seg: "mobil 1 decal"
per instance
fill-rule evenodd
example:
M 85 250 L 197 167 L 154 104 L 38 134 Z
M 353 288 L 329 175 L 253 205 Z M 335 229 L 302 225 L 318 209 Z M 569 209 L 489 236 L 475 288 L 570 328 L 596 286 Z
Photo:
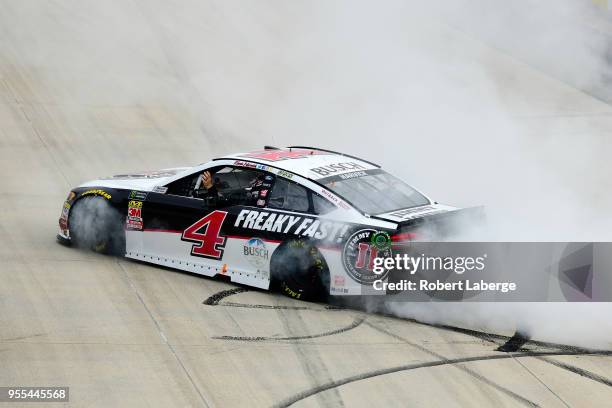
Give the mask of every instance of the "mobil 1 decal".
M 376 280 L 385 279 L 389 271 L 378 274 L 373 273 L 374 261 L 377 258 L 386 258 L 392 256 L 390 241 L 390 237 L 387 233 L 371 229 L 362 229 L 351 234 L 345 244 L 342 251 L 342 263 L 348 275 L 357 282 L 364 285 L 372 284 Z
M 298 214 L 284 213 L 251 209 L 242 209 L 238 214 L 233 224 L 234 229 L 238 235 L 250 234 L 254 231 L 259 231 L 261 236 L 265 236 L 275 239 L 281 239 L 293 237 L 300 237 L 329 242 L 331 244 L 337 244 L 343 242 L 348 228 L 348 224 L 326 220 L 322 220 L 315 217 Z

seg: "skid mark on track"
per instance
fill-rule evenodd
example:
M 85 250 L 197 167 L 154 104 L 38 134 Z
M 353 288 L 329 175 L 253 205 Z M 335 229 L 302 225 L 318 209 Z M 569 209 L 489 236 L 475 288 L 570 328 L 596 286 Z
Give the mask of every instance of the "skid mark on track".
M 523 345 L 531 345 L 548 348 L 559 351 L 568 351 L 573 355 L 577 355 L 612 356 L 612 351 L 593 349 L 589 349 L 580 347 L 533 340 L 529 340 Z M 543 357 L 536 357 L 536 359 L 581 376 L 600 383 L 607 386 L 612 387 L 612 380 L 581 368 L 549 358 Z M 470 336 L 478 338 L 499 346 L 502 342 L 507 341 L 507 337 L 499 335 L 484 333 L 467 329 L 457 328 L 450 326 L 440 326 L 440 328 L 457 332 Z M 524 348 L 519 351 L 530 351 Z
M 320 308 L 316 308 L 307 306 L 300 306 L 278 305 L 251 304 L 229 302 L 223 302 L 218 304 L 222 306 L 233 307 L 246 308 L 259 309 L 282 310 L 304 310 L 322 312 L 328 311 L 332 311 L 347 310 L 339 307 L 329 306 L 325 306 Z
M 277 337 L 255 336 L 215 336 L 211 338 L 216 339 L 225 340 L 248 341 L 252 342 L 261 341 L 289 341 L 313 339 L 334 335 L 349 331 L 359 326 L 365 321 L 366 317 L 364 316 L 357 316 L 350 325 L 337 329 L 316 334 L 299 336 Z
M 288 310 L 330 311 L 333 310 L 344 310 L 344 309 L 332 306 L 321 308 L 316 308 L 308 306 L 289 306 L 271 305 L 249 304 L 229 302 L 220 302 L 225 298 L 240 293 L 247 292 L 248 288 L 233 288 L 235 289 L 224 290 L 212 295 L 203 302 L 203 304 L 213 306 L 222 306 L 241 307 L 259 309 Z M 212 339 L 254 342 L 263 341 L 291 341 L 312 339 L 330 336 L 346 332 L 351 330 L 359 326 L 365 321 L 366 317 L 361 315 L 354 319 L 352 323 L 347 326 L 321 333 L 308 335 L 280 337 L 258 336 L 213 336 Z
M 218 292 L 212 295 L 202 302 L 203 304 L 213 306 L 218 305 L 221 300 L 229 296 L 240 293 L 249 291 L 245 288 L 237 287 L 239 288 L 235 288 Z
M 237 294 L 247 292 L 250 290 L 246 288 L 234 288 L 236 289 L 225 290 L 214 294 L 202 302 L 203 304 L 211 306 L 220 306 L 257 309 L 282 310 L 298 310 L 321 311 L 347 310 L 345 308 L 329 305 L 325 305 L 318 308 L 310 306 L 273 305 L 240 303 L 234 302 L 220 302 L 225 298 Z
M 612 386 L 612 381 L 589 371 L 564 363 L 549 358 L 553 356 L 580 355 L 612 356 L 612 351 L 587 349 L 573 346 L 530 340 L 524 344 L 552 349 L 548 351 L 532 351 L 524 348 L 518 353 L 499 354 L 477 357 L 450 359 L 369 322 L 364 323 L 374 329 L 412 346 L 438 359 L 430 362 L 419 364 L 414 364 L 371 371 L 335 381 L 331 380 L 282 401 L 275 406 L 285 407 L 309 397 L 349 383 L 392 373 L 422 368 L 450 365 L 461 370 L 467 374 L 513 399 L 522 406 L 537 407 L 537 404 L 494 382 L 461 364 L 478 361 L 531 357 L 556 366 L 608 386 Z M 278 310 L 299 310 L 322 311 L 347 310 L 343 308 L 332 306 L 327 306 L 316 308 L 309 306 L 288 306 L 251 304 L 221 301 L 230 296 L 248 291 L 248 288 L 235 288 L 215 293 L 204 301 L 206 305 Z M 214 339 L 252 342 L 265 341 L 292 341 L 312 339 L 338 334 L 351 330 L 361 325 L 366 320 L 366 316 L 359 316 L 348 326 L 322 333 L 300 336 L 275 337 L 259 336 L 215 336 Z M 506 336 L 443 325 L 433 325 L 408 319 L 401 319 L 413 323 L 464 334 L 499 346 L 508 340 Z
M 518 402 L 526 406 L 536 407 L 537 404 L 494 382 L 490 380 L 473 370 L 461 365 L 454 366 L 474 378 L 484 383 L 508 396 Z M 442 361 L 449 361 L 451 360 L 442 355 L 398 335 L 384 328 L 378 326 L 371 323 L 367 323 L 368 326 L 378 331 L 413 347 Z
M 527 352 L 514 355 L 512 354 L 500 354 L 452 359 L 440 360 L 422 363 L 405 365 L 370 371 L 327 383 L 319 387 L 307 390 L 286 399 L 275 405 L 275 407 L 287 407 L 295 403 L 324 391 L 350 383 L 389 374 L 417 369 L 482 361 L 544 356 L 555 356 L 578 355 L 583 353 L 571 352 Z M 528 406 L 539 406 L 530 401 Z
M 538 359 L 547 363 L 551 364 L 568 371 L 572 372 L 581 376 L 600 383 L 607 386 L 612 387 L 612 380 L 594 373 L 587 370 L 582 369 L 578 367 L 545 357 L 539 357 Z

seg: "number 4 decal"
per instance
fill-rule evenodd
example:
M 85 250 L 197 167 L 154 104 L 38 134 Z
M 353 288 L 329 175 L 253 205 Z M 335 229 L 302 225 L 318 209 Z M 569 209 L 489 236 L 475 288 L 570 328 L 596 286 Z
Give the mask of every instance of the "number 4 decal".
M 223 223 L 228 212 L 220 211 L 214 211 L 199 220 L 184 230 L 181 240 L 196 243 L 192 246 L 191 255 L 220 260 L 222 258 L 226 237 L 219 235 Z

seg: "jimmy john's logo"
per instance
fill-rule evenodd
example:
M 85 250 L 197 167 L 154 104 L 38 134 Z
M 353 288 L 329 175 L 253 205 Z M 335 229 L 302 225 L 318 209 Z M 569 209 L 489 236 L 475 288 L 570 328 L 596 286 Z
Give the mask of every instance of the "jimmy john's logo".
M 373 229 L 364 229 L 355 232 L 350 236 L 345 245 L 342 252 L 342 259 L 343 265 L 347 273 L 352 279 L 361 284 L 366 285 L 372 284 L 376 280 L 384 280 L 389 272 L 387 270 L 382 274 L 374 274 L 374 259 L 392 257 L 391 246 L 383 245 L 379 245 L 380 237 L 387 238 L 379 232 Z
M 347 172 L 352 171 L 366 170 L 365 167 L 355 162 L 345 162 L 341 163 L 335 163 L 324 166 L 313 168 L 309 170 L 317 174 L 322 177 L 325 177 Z
M 279 233 L 296 236 L 313 238 L 319 240 L 324 240 L 340 242 L 348 229 L 347 225 L 340 223 L 298 215 L 294 215 L 264 211 L 242 209 L 237 217 L 234 226 L 239 228 L 260 231 L 265 231 L 273 233 Z

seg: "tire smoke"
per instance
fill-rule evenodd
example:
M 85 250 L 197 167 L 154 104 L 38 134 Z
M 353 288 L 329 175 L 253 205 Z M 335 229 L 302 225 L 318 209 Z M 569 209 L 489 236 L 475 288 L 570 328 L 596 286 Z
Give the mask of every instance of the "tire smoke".
M 93 250 L 100 253 L 119 254 L 124 254 L 124 232 L 122 226 L 122 218 L 118 210 L 114 208 L 104 199 L 96 197 L 86 197 L 77 201 L 71 210 L 69 217 L 69 226 L 71 237 L 73 244 L 79 248 Z

